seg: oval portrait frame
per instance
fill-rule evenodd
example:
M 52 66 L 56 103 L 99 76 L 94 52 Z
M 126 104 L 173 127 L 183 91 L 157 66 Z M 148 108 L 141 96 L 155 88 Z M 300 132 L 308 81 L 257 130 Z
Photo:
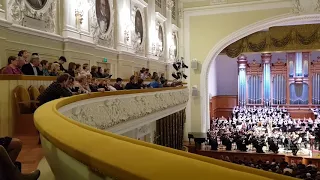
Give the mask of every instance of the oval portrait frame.
M 140 45 L 142 45 L 145 39 L 145 31 L 144 31 L 145 29 L 144 24 L 145 26 L 144 22 L 144 18 L 142 14 L 140 9 L 138 7 L 136 11 L 135 10 L 134 19 L 134 32 L 137 33 L 137 30 L 140 34 L 140 36 L 141 40 Z M 139 16 L 141 20 L 141 24 L 140 27 L 137 27 L 137 16 Z
M 30 2 L 29 4 L 29 0 L 23 0 L 26 7 L 31 10 L 34 11 L 40 12 L 44 13 L 48 11 L 48 9 L 52 3 L 53 1 L 57 1 L 55 0 L 46 0 L 45 4 L 39 9 L 35 9 L 31 4 Z
M 163 52 L 165 43 L 164 40 L 165 40 L 164 35 L 163 28 L 162 24 L 159 24 L 158 35 L 159 40 L 162 42 L 162 47 L 161 52 Z
M 113 4 L 110 4 L 110 0 L 104 0 L 106 4 L 106 9 L 107 13 L 106 11 L 107 20 L 108 22 L 106 31 L 101 32 L 101 27 L 100 22 L 102 21 L 98 20 L 103 16 L 100 10 L 101 10 L 100 4 L 101 6 L 101 0 L 95 0 L 95 14 L 97 23 L 100 29 L 99 30 L 101 34 L 107 34 L 109 33 L 111 28 L 113 15 L 111 5 Z

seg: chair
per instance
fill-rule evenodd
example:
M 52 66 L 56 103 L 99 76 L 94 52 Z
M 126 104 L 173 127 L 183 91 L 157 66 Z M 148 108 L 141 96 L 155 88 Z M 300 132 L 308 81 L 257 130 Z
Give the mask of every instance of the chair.
M 33 113 L 35 109 L 36 108 L 32 105 L 38 103 L 38 101 L 31 100 L 28 92 L 23 86 L 19 85 L 13 90 L 13 94 L 16 112 L 15 115 L 14 135 L 38 135 L 38 132 L 34 125 L 33 118 Z
M 31 85 L 28 89 L 29 94 L 30 96 L 30 100 L 34 102 L 31 103 L 33 109 L 37 109 L 38 105 L 37 99 L 40 94 L 39 90 L 35 87 Z
M 41 85 L 39 88 L 39 90 L 40 94 L 44 92 L 46 88 L 45 86 Z

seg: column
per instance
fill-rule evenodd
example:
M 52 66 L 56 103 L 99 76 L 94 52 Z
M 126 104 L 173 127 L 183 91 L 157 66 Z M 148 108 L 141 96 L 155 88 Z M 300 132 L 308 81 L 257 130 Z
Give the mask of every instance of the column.
M 166 0 L 166 17 L 167 19 L 165 23 L 166 44 L 166 48 L 164 54 L 164 58 L 168 60 L 168 62 L 172 62 L 174 60 L 170 60 L 170 54 L 169 56 L 170 48 L 173 48 L 174 45 L 172 33 L 172 14 L 173 1 L 171 0 Z
M 245 106 L 246 104 L 246 75 L 247 57 L 243 54 L 238 57 L 238 76 L 238 105 L 241 106 Z
M 156 28 L 155 19 L 155 2 L 154 0 L 152 1 L 148 1 L 147 21 L 147 28 L 146 28 L 148 35 L 148 40 L 146 42 L 147 51 L 146 54 L 148 58 L 154 58 L 152 54 L 153 46 L 154 43 L 156 42 L 155 39 L 157 36 L 155 32 L 156 32 L 155 26 Z
M 131 32 L 133 28 L 133 25 L 131 21 L 131 11 L 130 0 L 118 0 L 114 2 L 116 3 L 115 7 L 116 7 L 115 11 L 117 15 L 116 19 L 115 31 L 116 29 L 116 44 L 117 50 L 122 51 L 128 51 L 128 48 L 131 48 Z
M 6 4 L 6 0 L 0 0 L 0 20 L 5 20 L 6 18 L 5 14 Z
M 261 58 L 263 65 L 263 104 L 266 106 L 271 106 L 271 70 L 270 63 L 271 65 L 272 54 L 270 53 L 263 53 L 261 54 Z

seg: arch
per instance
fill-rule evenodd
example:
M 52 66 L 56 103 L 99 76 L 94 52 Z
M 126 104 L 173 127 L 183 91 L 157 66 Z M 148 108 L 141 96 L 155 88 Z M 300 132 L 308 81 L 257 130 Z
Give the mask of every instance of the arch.
M 206 132 L 209 129 L 210 125 L 209 98 L 208 87 L 208 77 L 211 64 L 217 57 L 221 51 L 229 45 L 253 33 L 269 28 L 273 26 L 277 26 L 281 25 L 282 26 L 295 24 L 320 23 L 320 14 L 297 14 L 289 13 L 291 14 L 286 14 L 265 19 L 249 25 L 239 30 L 232 33 L 220 41 L 216 44 L 214 46 L 209 53 L 203 63 L 201 71 L 200 79 L 201 111 L 201 128 L 202 132 Z

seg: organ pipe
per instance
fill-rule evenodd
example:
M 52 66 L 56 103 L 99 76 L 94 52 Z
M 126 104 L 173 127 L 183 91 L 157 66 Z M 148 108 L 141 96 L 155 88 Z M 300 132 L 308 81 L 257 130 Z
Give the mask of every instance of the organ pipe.
M 271 89 L 270 81 L 271 75 L 270 64 L 272 56 L 271 53 L 262 53 L 261 58 L 264 65 L 263 66 L 263 71 L 264 93 L 264 105 L 266 106 L 270 106 L 271 104 Z
M 246 104 L 246 71 L 247 61 L 247 57 L 243 55 L 240 55 L 238 58 L 238 66 L 239 70 L 238 79 L 238 102 L 239 106 L 245 106 Z M 250 89 L 250 84 L 249 87 Z M 249 80 L 250 82 L 250 79 Z

